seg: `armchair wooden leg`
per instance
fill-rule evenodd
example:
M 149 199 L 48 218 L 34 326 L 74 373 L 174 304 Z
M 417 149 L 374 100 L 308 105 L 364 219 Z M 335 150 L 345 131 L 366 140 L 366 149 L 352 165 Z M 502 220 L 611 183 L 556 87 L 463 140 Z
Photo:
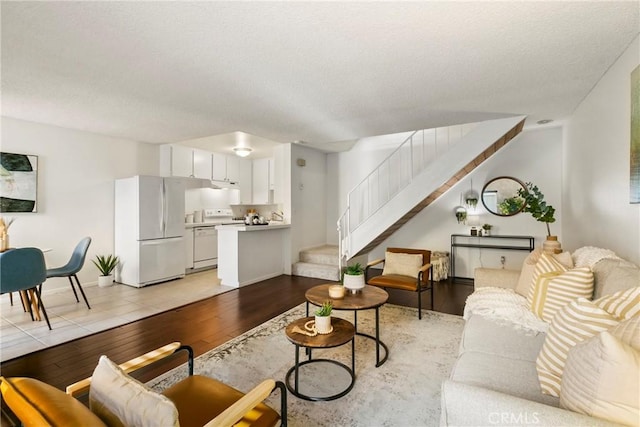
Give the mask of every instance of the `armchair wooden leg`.
M 422 303 L 421 299 L 422 291 L 420 290 L 419 289 L 417 293 L 418 295 L 418 317 L 420 321 L 422 317 Z

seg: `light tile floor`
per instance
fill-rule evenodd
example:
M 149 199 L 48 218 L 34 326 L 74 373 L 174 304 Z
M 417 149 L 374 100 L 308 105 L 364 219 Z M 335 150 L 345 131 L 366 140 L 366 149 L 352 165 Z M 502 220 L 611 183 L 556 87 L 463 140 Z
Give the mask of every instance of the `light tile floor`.
M 95 285 L 82 285 L 91 306 L 90 311 L 79 294 L 80 302 L 76 302 L 70 286 L 48 291 L 43 285 L 43 299 L 53 330 L 49 330 L 45 321 L 32 321 L 28 312 L 24 312 L 18 296 L 14 292 L 14 306 L 10 305 L 8 293 L 0 297 L 0 360 L 5 361 L 32 352 L 117 326 L 234 289 L 235 288 L 220 285 L 217 275 L 217 270 L 209 270 L 188 275 L 184 278 L 141 288 L 136 288 L 119 284 L 102 288 Z

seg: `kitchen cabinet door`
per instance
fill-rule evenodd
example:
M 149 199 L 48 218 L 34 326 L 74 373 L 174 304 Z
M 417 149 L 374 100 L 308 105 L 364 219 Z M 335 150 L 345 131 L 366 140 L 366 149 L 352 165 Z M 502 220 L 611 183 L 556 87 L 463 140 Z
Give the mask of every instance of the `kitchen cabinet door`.
M 226 178 L 229 182 L 236 183 L 241 182 L 240 177 L 240 158 L 236 156 L 226 156 Z
M 187 228 L 185 231 L 186 263 L 186 270 L 193 269 L 194 267 L 194 228 Z
M 192 148 L 178 145 L 171 145 L 171 175 L 181 177 L 193 177 L 193 152 Z
M 264 204 L 269 203 L 269 159 L 257 159 L 253 161 L 252 176 L 252 203 L 257 204 Z
M 269 190 L 274 190 L 275 175 L 274 168 L 274 159 L 269 157 L 268 161 L 269 173 L 268 172 L 269 180 Z
M 240 204 L 252 204 L 252 161 L 248 159 L 238 159 L 239 171 Z
M 212 153 L 204 150 L 197 149 L 193 149 L 193 176 L 197 178 L 212 179 Z
M 225 181 L 227 177 L 227 155 L 222 154 L 218 153 L 213 153 L 212 157 L 213 159 L 213 166 L 212 175 L 211 179 L 217 181 Z

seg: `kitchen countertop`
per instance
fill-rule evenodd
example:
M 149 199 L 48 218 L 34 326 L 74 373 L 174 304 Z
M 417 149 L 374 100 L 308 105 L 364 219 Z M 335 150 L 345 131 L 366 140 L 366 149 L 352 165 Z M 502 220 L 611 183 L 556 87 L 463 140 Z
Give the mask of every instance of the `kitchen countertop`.
M 237 229 L 237 231 L 260 231 L 277 229 L 290 228 L 291 224 L 287 223 L 281 223 L 271 224 L 266 225 L 254 225 L 234 224 L 220 225 L 215 228 L 219 230 L 222 229 L 226 230 L 231 229 Z
M 206 221 L 208 222 L 192 223 L 185 223 L 185 228 L 187 229 L 199 227 L 210 227 L 224 225 L 222 224 L 235 226 L 238 225 L 244 225 L 244 223 L 242 222 L 229 224 L 226 220 L 225 222 L 219 221 Z

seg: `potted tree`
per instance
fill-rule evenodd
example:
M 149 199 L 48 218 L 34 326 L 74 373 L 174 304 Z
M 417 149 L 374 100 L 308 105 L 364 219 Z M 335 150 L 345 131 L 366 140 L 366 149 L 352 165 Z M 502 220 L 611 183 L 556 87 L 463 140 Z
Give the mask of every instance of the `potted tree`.
M 555 215 L 555 208 L 545 202 L 544 197 L 539 188 L 530 182 L 525 182 L 526 189 L 522 188 L 518 189 L 518 195 L 524 199 L 524 206 L 523 211 L 530 213 L 537 221 L 545 223 L 547 230 L 547 236 L 546 240 L 543 244 L 543 250 L 547 252 L 556 253 L 561 252 L 561 246 L 556 236 L 551 234 L 549 224 L 555 222 L 554 213 Z
M 354 293 L 362 289 L 365 285 L 364 270 L 360 263 L 355 264 L 347 267 L 346 268 L 343 275 L 343 283 L 344 287 Z
M 98 286 L 101 287 L 111 286 L 113 283 L 113 271 L 119 262 L 118 257 L 113 255 L 96 255 L 96 260 L 92 260 L 95 266 L 97 267 L 101 274 L 98 278 Z
M 318 334 L 329 334 L 332 330 L 331 322 L 332 302 L 329 300 L 322 304 L 315 312 L 315 324 L 316 330 Z

